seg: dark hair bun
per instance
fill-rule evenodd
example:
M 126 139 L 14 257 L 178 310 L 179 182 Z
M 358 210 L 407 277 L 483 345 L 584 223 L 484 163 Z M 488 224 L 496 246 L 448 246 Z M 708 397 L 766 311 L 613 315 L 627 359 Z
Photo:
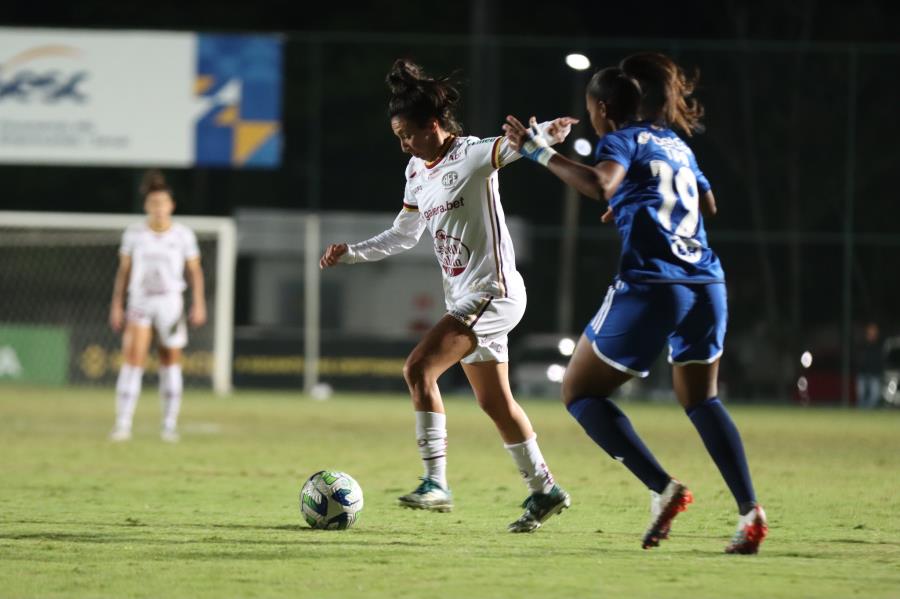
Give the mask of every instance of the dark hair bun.
M 450 133 L 458 135 L 462 133 L 462 127 L 456 119 L 454 113 L 461 96 L 452 79 L 455 75 L 434 78 L 427 75 L 421 67 L 410 60 L 402 58 L 395 60 L 385 79 L 391 93 L 388 110 L 391 117 L 400 116 L 411 119 L 420 126 L 424 126 L 430 118 L 437 119 L 441 126 Z
M 161 191 L 170 191 L 164 175 L 159 169 L 151 169 L 146 171 L 143 177 L 140 189 L 141 195 L 145 196 L 150 193 Z
M 397 59 L 393 64 L 391 69 L 386 77 L 386 82 L 393 96 L 394 95 L 401 95 L 420 87 L 423 81 L 427 81 L 421 68 L 414 63 L 406 59 Z

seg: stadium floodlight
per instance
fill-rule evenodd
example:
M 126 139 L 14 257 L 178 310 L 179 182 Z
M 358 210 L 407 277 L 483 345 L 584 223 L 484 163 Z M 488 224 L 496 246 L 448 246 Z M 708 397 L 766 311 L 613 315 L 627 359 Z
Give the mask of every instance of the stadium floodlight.
M 568 357 L 572 355 L 574 351 L 576 344 L 574 340 L 570 338 L 566 337 L 561 339 L 558 344 L 558 348 L 561 355 Z
M 583 54 L 579 53 L 570 53 L 565 58 L 566 65 L 574 70 L 579 71 L 583 71 L 589 69 L 591 65 L 589 58 Z
M 587 139 L 583 138 L 577 138 L 574 143 L 574 151 L 579 155 L 585 157 L 589 156 L 591 153 L 592 147 L 590 143 Z

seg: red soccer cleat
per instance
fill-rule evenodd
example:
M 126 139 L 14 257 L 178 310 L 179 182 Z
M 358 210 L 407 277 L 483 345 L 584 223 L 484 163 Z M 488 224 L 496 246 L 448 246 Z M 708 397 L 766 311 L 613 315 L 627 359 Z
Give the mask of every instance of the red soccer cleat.
M 768 531 L 767 517 L 761 505 L 757 505 L 745 515 L 740 517 L 735 535 L 724 551 L 729 554 L 754 554 L 758 553 L 760 545 L 767 535 Z
M 693 502 L 693 496 L 688 488 L 673 478 L 661 494 L 653 494 L 651 498 L 651 522 L 643 537 L 642 548 L 646 549 L 659 546 L 659 542 L 668 538 L 672 522 L 677 514 L 686 510 L 688 505 Z

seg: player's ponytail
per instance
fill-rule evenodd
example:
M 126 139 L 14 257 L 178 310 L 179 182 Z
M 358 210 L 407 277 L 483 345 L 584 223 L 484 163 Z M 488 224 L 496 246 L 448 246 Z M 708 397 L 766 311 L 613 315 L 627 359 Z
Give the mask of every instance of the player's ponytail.
M 142 181 L 140 188 L 140 193 L 142 197 L 146 197 L 150 193 L 162 191 L 168 192 L 171 196 L 171 190 L 166 181 L 164 174 L 158 169 L 150 169 L 145 172 Z
M 441 77 L 433 78 L 426 75 L 420 66 L 406 59 L 397 59 L 385 79 L 390 90 L 389 111 L 390 117 L 401 116 L 411 120 L 419 126 L 424 126 L 432 118 L 436 119 L 443 129 L 453 134 L 460 135 L 463 129 L 455 116 L 454 111 L 460 100 L 460 94 L 450 77 Z
M 619 126 L 636 118 L 641 94 L 639 85 L 635 80 L 627 75 L 619 67 L 609 67 L 598 71 L 593 75 L 587 86 L 587 94 L 595 100 L 605 102 L 607 113 L 607 117 Z
M 699 71 L 695 70 L 691 76 L 686 75 L 683 69 L 667 56 L 659 53 L 640 53 L 626 57 L 620 64 L 620 68 L 629 76 L 637 80 L 641 89 L 640 118 L 654 121 L 669 127 L 677 128 L 689 136 L 704 130 L 701 120 L 704 114 L 704 108 L 697 99 L 691 97 L 699 79 Z

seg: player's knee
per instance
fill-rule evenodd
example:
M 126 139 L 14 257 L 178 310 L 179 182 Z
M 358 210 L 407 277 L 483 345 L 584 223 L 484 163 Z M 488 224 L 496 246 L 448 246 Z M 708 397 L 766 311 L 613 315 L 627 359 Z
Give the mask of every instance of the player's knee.
M 411 388 L 418 387 L 428 383 L 429 377 L 429 368 L 426 360 L 420 357 L 411 355 L 407 359 L 403 368 L 403 375 L 407 385 Z
M 571 367 L 565 374 L 561 386 L 560 398 L 563 404 L 567 406 L 570 404 L 583 394 L 581 387 L 571 373 Z

